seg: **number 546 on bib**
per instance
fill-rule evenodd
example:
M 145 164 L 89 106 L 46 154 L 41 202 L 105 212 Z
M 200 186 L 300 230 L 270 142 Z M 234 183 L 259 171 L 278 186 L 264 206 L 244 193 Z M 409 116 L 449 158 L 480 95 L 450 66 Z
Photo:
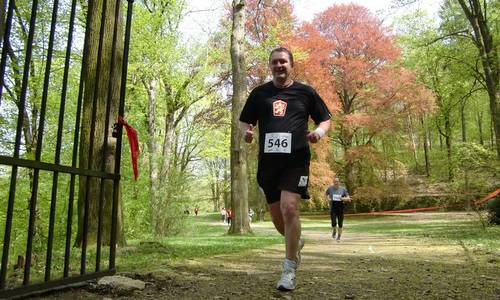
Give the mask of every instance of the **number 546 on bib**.
M 265 136 L 264 153 L 291 153 L 291 149 L 292 137 L 291 133 L 276 132 L 274 133 L 266 133 Z

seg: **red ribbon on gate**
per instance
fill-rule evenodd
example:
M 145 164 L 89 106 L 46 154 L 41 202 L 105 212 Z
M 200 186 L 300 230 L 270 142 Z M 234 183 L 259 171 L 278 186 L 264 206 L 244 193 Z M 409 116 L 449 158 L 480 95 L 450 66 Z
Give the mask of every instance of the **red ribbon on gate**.
M 138 169 L 138 163 L 137 163 L 139 152 L 139 144 L 137 131 L 130 125 L 124 120 L 123 116 L 119 116 L 118 119 L 118 124 L 124 126 L 126 131 L 130 146 L 131 156 L 132 160 L 132 164 L 134 175 L 135 180 L 137 180 L 139 174 Z

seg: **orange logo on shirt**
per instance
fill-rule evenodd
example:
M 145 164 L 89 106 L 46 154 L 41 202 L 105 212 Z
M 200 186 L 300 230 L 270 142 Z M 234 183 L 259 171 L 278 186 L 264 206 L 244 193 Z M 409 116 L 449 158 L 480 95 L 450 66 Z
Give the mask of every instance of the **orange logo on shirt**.
M 278 100 L 273 102 L 273 115 L 278 117 L 282 117 L 285 115 L 286 111 L 287 103 L 284 101 L 282 100 Z

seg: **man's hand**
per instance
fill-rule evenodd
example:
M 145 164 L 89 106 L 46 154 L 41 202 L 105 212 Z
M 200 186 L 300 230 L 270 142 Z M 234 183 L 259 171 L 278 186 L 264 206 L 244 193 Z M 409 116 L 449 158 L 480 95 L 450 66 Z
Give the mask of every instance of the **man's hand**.
M 244 138 L 245 142 L 250 143 L 253 141 L 253 135 L 254 133 L 253 128 L 254 128 L 252 124 L 249 124 L 249 128 L 245 131 Z
M 306 136 L 307 140 L 311 143 L 317 143 L 327 132 L 329 130 L 331 121 L 329 119 L 318 124 L 318 126 L 314 131 L 310 132 L 308 131 Z
M 307 136 L 306 136 L 309 142 L 313 143 L 317 143 L 326 133 L 330 125 L 330 119 L 319 124 L 319 125 L 313 132 L 309 132 L 308 130 Z M 326 128 L 321 128 L 324 127 Z
M 317 143 L 321 137 L 320 136 L 316 131 L 312 131 L 314 132 L 308 132 L 307 137 L 308 141 L 312 143 Z

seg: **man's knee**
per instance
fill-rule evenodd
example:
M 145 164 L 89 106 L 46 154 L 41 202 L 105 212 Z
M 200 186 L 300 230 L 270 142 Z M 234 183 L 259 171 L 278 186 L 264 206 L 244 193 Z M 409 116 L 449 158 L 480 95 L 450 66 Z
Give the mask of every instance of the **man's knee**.
M 298 209 L 298 204 L 292 201 L 286 201 L 281 204 L 281 211 L 284 219 L 290 219 L 297 218 L 299 214 Z

